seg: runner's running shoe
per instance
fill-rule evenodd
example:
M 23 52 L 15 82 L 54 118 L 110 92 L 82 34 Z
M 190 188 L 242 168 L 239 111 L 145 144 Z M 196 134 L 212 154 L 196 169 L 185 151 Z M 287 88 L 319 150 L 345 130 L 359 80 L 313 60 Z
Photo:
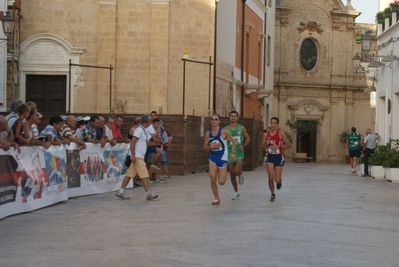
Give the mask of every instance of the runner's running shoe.
M 244 179 L 243 174 L 242 172 L 239 176 L 239 183 L 241 186 L 244 182 Z
M 237 192 L 233 195 L 232 200 L 238 200 L 240 196 L 241 195 Z
M 118 192 L 116 195 L 118 197 L 122 199 L 123 199 L 127 200 L 131 198 L 125 195 L 127 194 Z

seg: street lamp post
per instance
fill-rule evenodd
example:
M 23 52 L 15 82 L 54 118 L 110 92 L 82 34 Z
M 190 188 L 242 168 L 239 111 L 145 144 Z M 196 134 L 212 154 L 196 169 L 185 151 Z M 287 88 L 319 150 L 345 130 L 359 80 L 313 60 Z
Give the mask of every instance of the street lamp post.
M 2 23 L 3 31 L 6 37 L 7 38 L 0 38 L 0 40 L 4 41 L 8 41 L 10 38 L 13 32 L 14 24 L 14 18 L 10 15 L 9 11 L 6 11 L 6 15 L 2 17 L 1 21 Z

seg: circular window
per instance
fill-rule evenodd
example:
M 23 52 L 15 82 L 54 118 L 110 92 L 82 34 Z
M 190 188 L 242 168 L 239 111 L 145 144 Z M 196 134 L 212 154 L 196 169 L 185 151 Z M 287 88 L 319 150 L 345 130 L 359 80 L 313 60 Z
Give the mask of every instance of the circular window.
M 310 39 L 305 39 L 302 43 L 300 51 L 300 62 L 303 69 L 307 71 L 311 71 L 316 65 L 318 57 L 318 54 L 317 47 L 314 41 Z

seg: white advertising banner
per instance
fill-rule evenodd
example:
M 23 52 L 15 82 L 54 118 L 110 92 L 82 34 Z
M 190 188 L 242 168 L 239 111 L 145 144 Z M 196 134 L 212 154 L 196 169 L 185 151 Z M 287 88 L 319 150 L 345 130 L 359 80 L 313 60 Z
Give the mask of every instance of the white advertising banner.
M 21 153 L 12 149 L 6 152 L 0 149 L 0 219 L 10 215 L 31 211 L 62 201 L 66 201 L 71 197 L 102 193 L 118 190 L 127 170 L 124 164 L 129 148 L 129 144 L 118 144 L 112 147 L 108 144 L 103 148 L 98 144 L 88 144 L 86 149 L 80 151 L 74 142 L 67 146 L 52 146 L 46 150 L 41 147 L 21 147 Z M 128 186 L 132 187 L 131 180 Z

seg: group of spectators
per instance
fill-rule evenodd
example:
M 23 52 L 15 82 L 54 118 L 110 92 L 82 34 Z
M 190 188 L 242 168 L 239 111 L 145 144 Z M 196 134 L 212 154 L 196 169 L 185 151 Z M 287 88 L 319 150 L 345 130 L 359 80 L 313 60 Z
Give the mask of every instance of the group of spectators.
M 39 133 L 38 126 L 41 122 L 42 115 L 38 112 L 38 108 L 34 102 L 30 102 L 24 103 L 20 100 L 12 100 L 10 107 L 11 112 L 6 116 L 0 116 L 0 148 L 6 151 L 13 147 L 20 152 L 19 146 L 41 146 L 45 149 L 52 145 L 58 146 L 63 144 L 68 145 L 72 142 L 76 143 L 81 150 L 86 148 L 86 143 L 95 143 L 100 144 L 103 148 L 107 142 L 112 146 L 118 143 L 130 143 L 135 129 L 141 124 L 141 117 L 137 118 L 125 137 L 121 134 L 121 128 L 123 124 L 123 117 L 119 116 L 105 118 L 102 116 L 80 116 L 68 115 L 52 116 L 49 120 L 49 124 Z M 165 178 L 170 178 L 168 170 L 168 161 L 167 150 L 172 139 L 170 132 L 165 130 L 163 124 L 160 120 L 156 111 L 151 111 L 151 124 L 147 132 L 147 139 L 151 142 L 147 149 L 146 158 L 151 175 L 150 180 L 162 182 L 166 180 L 159 177 L 160 164 L 164 169 Z M 140 186 L 139 182 L 135 180 L 135 186 Z
M 40 133 L 38 130 L 38 126 L 41 122 L 42 115 L 38 112 L 38 108 L 34 102 L 30 102 L 24 103 L 20 100 L 12 100 L 10 107 L 11 112 L 6 116 L 0 116 L 0 148 L 6 151 L 13 147 L 19 150 L 19 146 L 30 146 L 37 145 L 47 148 L 51 145 L 60 145 L 64 144 L 68 145 L 72 142 L 75 142 L 81 150 L 86 148 L 86 142 L 91 143 L 100 143 L 103 148 L 106 143 L 110 143 L 113 147 L 117 143 L 128 143 L 131 141 L 127 138 L 123 138 L 120 130 L 123 123 L 123 118 L 119 116 L 106 118 L 100 116 L 84 117 L 80 116 L 76 118 L 74 115 L 69 115 L 51 116 L 49 123 Z

